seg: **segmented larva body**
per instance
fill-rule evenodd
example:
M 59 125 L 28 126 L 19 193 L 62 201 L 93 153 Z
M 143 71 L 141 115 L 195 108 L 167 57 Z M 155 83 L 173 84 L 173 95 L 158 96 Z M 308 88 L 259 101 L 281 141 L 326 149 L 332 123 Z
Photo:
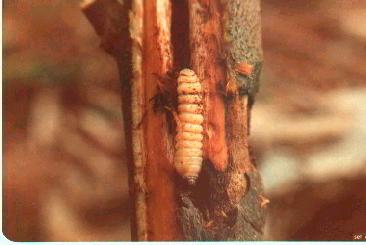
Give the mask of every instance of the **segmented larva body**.
M 202 86 L 196 74 L 191 69 L 183 69 L 180 73 L 178 79 L 178 116 L 179 120 L 177 129 L 176 142 L 176 148 L 174 160 L 177 172 L 186 179 L 187 179 L 190 184 L 194 184 L 201 169 L 203 152 L 202 150 L 203 146 L 202 139 L 203 141 L 203 125 L 202 127 L 203 119 L 203 91 Z

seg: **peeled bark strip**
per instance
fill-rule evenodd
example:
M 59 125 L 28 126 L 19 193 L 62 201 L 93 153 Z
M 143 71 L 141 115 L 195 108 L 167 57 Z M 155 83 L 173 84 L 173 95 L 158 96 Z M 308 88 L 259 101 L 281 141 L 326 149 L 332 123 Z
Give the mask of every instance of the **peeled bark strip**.
M 146 195 L 145 169 L 146 167 L 146 150 L 144 142 L 144 133 L 141 124 L 143 117 L 145 105 L 145 100 L 143 65 L 143 53 L 141 49 L 143 42 L 144 27 L 143 22 L 144 8 L 142 0 L 135 0 L 132 4 L 130 15 L 129 32 L 131 36 L 132 46 L 132 69 L 133 71 L 131 87 L 131 102 L 132 144 L 132 151 L 133 159 L 132 168 L 134 191 L 135 189 L 134 195 L 136 230 L 137 240 L 147 240 Z

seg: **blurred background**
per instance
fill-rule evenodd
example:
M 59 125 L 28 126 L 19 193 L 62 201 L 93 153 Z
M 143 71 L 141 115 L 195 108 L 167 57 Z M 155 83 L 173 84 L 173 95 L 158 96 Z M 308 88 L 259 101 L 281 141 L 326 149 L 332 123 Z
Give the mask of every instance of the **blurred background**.
M 99 39 L 79 8 L 79 1 L 8 0 L 3 2 L 3 132 L 4 136 L 3 159 L 3 232 L 9 239 L 17 241 L 64 241 L 129 240 L 129 212 L 124 140 L 117 67 L 113 59 L 99 48 Z M 265 231 L 265 240 L 351 240 L 354 234 L 366 232 L 366 2 L 361 0 L 262 0 L 262 16 L 264 63 L 260 91 L 252 113 L 251 142 L 257 165 L 262 174 L 266 195 L 270 200 Z

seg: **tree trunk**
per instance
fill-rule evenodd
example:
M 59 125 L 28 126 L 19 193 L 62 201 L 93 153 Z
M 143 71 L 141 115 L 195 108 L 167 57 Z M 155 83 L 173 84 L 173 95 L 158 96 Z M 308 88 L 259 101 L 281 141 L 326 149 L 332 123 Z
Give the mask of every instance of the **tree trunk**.
M 102 47 L 116 59 L 121 76 L 123 113 L 124 117 L 130 177 L 130 193 L 133 204 L 132 231 L 132 240 L 260 240 L 263 232 L 264 220 L 264 200 L 260 177 L 250 158 L 248 144 L 250 110 L 257 89 L 262 60 L 260 32 L 260 11 L 259 0 L 153 0 L 149 1 L 137 0 L 126 1 L 110 0 L 89 0 L 82 3 L 82 9 L 102 39 Z M 174 137 L 177 130 L 173 115 L 177 105 L 177 71 L 188 67 L 195 71 L 204 87 L 204 160 L 202 170 L 196 184 L 192 186 L 188 185 L 174 170 Z

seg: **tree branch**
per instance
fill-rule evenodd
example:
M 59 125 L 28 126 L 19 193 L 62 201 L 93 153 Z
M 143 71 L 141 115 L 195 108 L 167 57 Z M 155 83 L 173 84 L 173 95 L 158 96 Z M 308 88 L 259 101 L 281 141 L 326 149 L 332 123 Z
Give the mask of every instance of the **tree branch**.
M 133 209 L 134 215 L 132 219 L 133 239 L 142 240 L 257 240 L 261 238 L 264 221 L 264 211 L 262 207 L 262 188 L 259 174 L 255 169 L 249 155 L 248 142 L 250 109 L 257 89 L 262 59 L 260 35 L 260 13 L 259 0 L 191 0 L 187 2 L 175 0 L 128 1 L 108 0 L 85 1 L 82 7 L 84 12 L 102 39 L 102 47 L 116 58 L 121 75 L 123 108 L 130 175 L 130 195 L 134 202 Z M 173 164 L 175 125 L 172 113 L 177 109 L 176 72 L 186 67 L 189 63 L 200 79 L 205 89 L 204 115 L 205 119 L 204 160 L 203 167 L 196 186 L 188 186 L 176 173 Z

